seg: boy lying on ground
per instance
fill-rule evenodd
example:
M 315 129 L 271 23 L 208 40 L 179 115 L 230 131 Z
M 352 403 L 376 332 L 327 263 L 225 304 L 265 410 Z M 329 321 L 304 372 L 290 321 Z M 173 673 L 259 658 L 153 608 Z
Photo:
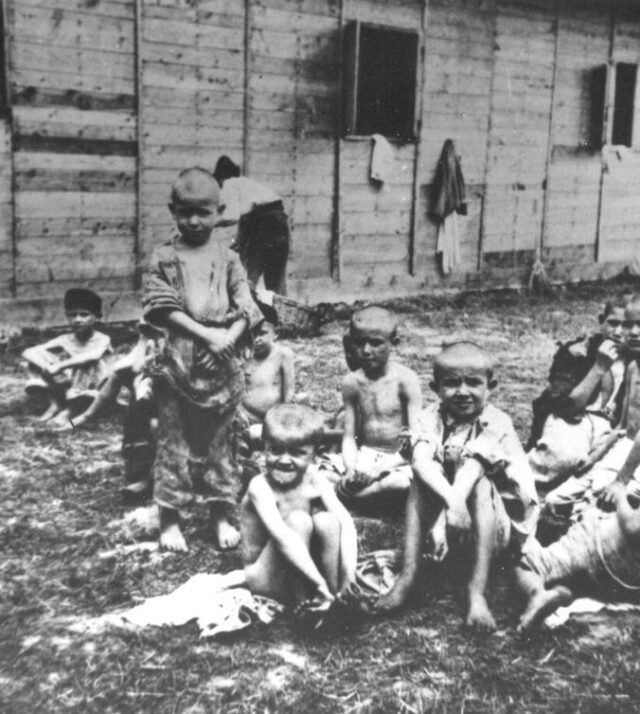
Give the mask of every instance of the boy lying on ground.
M 604 514 L 593 509 L 580 521 L 573 524 L 562 538 L 543 549 L 532 549 L 523 555 L 516 570 L 516 581 L 526 600 L 525 610 L 521 617 L 518 628 L 522 633 L 533 629 L 560 606 L 569 604 L 576 596 L 589 596 L 612 601 L 631 600 L 638 602 L 640 598 L 640 512 L 637 498 L 633 507 L 626 495 L 618 499 L 616 513 Z

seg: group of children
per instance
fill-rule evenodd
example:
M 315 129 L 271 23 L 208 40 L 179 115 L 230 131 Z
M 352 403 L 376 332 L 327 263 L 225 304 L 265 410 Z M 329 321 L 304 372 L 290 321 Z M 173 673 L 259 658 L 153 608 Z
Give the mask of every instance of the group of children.
M 368 606 L 371 611 L 383 613 L 403 606 L 414 586 L 423 551 L 435 561 L 467 555 L 465 583 L 467 626 L 490 631 L 497 626 L 486 600 L 491 568 L 496 562 L 515 563 L 516 581 L 527 602 L 519 627 L 528 631 L 558 606 L 590 587 L 625 597 L 639 589 L 640 571 L 636 542 L 640 543 L 640 485 L 634 478 L 640 459 L 640 296 L 604 309 L 599 337 L 563 344 L 553 363 L 548 388 L 534 404 L 534 428 L 527 455 L 508 416 L 488 401 L 496 382 L 490 355 L 473 341 L 451 342 L 434 360 L 431 387 L 439 399 L 424 410 L 417 373 L 391 358 L 398 339 L 396 316 L 376 304 L 354 311 L 344 343 L 348 372 L 343 381 L 342 439 L 339 454 L 327 447 L 323 418 L 309 407 L 294 403 L 294 360 L 291 350 L 278 344 L 272 315 L 255 301 L 237 255 L 213 237 L 218 218 L 219 187 L 209 171 L 193 167 L 180 173 L 172 188 L 170 206 L 178 232 L 153 252 L 143 292 L 143 320 L 137 345 L 109 371 L 110 341 L 93 327 L 100 314 L 100 299 L 89 290 L 68 291 L 64 304 L 74 333 L 24 351 L 32 375 L 27 388 L 44 391 L 50 400 L 42 419 L 54 419 L 59 428 L 84 425 L 125 386 L 131 394 L 125 432 L 126 493 L 135 496 L 152 494 L 160 510 L 160 546 L 171 551 L 188 549 L 180 524 L 180 511 L 198 498 L 208 505 L 214 539 L 221 550 L 242 544 L 244 570 L 229 576 L 228 587 L 247 586 L 255 593 L 322 612 L 348 596 L 356 579 L 357 537 L 350 509 L 366 508 L 388 513 L 390 504 L 405 503 L 405 531 L 402 569 L 392 588 Z M 566 516 L 570 524 L 565 535 L 543 547 L 537 539 L 540 512 Z

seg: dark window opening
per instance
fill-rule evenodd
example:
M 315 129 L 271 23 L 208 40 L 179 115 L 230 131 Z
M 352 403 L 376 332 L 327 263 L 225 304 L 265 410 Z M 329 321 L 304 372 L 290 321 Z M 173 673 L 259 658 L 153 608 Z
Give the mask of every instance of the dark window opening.
M 612 144 L 617 145 L 623 145 L 631 147 L 632 143 L 636 80 L 637 76 L 637 64 L 619 63 L 616 65 L 615 84 L 615 96 L 613 108 L 612 131 Z
M 592 70 L 590 80 L 590 122 L 588 143 L 591 148 L 598 150 L 607 142 L 617 145 L 633 146 L 633 142 L 637 65 L 629 63 L 617 63 L 598 67 Z
M 348 24 L 345 30 L 345 133 L 353 135 L 370 135 L 376 133 L 402 141 L 407 141 L 415 138 L 415 115 L 417 68 L 419 36 L 414 32 L 363 24 L 356 21 Z

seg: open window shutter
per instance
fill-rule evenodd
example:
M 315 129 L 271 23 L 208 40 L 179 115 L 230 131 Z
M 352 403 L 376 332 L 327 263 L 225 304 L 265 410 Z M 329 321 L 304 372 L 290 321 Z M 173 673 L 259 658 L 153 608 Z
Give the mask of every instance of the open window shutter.
M 611 142 L 616 145 L 632 146 L 633 140 L 635 94 L 638 71 L 637 73 L 637 64 L 625 63 L 620 62 L 615 65 L 615 91 L 613 103 L 613 117 L 611 133 Z
M 588 142 L 590 147 L 595 150 L 599 150 L 607 140 L 605 119 L 607 102 L 607 86 L 609 73 L 609 69 L 608 65 L 602 65 L 591 71 L 590 82 L 590 112 L 589 133 Z
M 360 34 L 360 23 L 356 21 L 351 21 L 344 27 L 343 46 L 344 67 L 343 86 L 344 93 L 343 100 L 343 134 L 353 134 L 356 130 L 357 102 L 358 98 L 358 81 Z

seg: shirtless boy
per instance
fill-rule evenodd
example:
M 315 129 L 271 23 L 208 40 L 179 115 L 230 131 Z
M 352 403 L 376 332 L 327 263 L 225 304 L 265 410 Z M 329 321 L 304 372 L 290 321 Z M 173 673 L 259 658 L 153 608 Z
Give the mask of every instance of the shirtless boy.
M 265 319 L 256 325 L 252 331 L 253 341 L 253 353 L 245 368 L 246 389 L 243 401 L 238 411 L 235 438 L 236 457 L 245 483 L 260 470 L 258 459 L 253 459 L 253 452 L 257 449 L 262 449 L 262 424 L 267 411 L 276 404 L 290 402 L 293 398 L 295 383 L 294 355 L 291 349 L 277 343 L 276 330 L 273 323 Z
M 435 359 L 433 388 L 441 400 L 423 411 L 419 426 L 412 436 L 414 477 L 407 505 L 403 569 L 392 590 L 380 599 L 377 605 L 379 611 L 393 610 L 405 603 L 415 580 L 422 548 L 427 536 L 431 531 L 434 559 L 442 560 L 448 551 L 448 538 L 453 537 L 452 544 L 458 545 L 470 536 L 471 566 L 466 586 L 467 603 L 466 624 L 477 629 L 495 630 L 496 624 L 485 598 L 491 561 L 511 544 L 524 543 L 534 533 L 537 515 L 537 504 L 533 479 L 524 452 L 508 416 L 488 403 L 489 392 L 496 385 L 489 356 L 475 343 L 459 342 L 445 348 Z
M 338 595 L 345 593 L 355 578 L 357 555 L 357 538 L 353 521 L 336 496 L 332 485 L 314 464 L 316 450 L 322 436 L 323 421 L 311 408 L 300 405 L 283 404 L 275 406 L 267 412 L 264 423 L 266 470 L 252 479 L 241 505 L 242 556 L 245 570 L 229 574 L 227 586 L 246 586 L 254 593 L 274 598 L 286 604 L 296 605 L 306 601 L 312 610 L 326 610 Z
M 390 359 L 391 348 L 397 343 L 397 320 L 391 312 L 379 306 L 369 306 L 355 312 L 351 318 L 349 338 L 358 367 L 344 378 L 342 389 L 344 408 L 344 434 L 342 442 L 342 455 L 344 475 L 337 487 L 338 493 L 358 503 L 385 494 L 399 494 L 408 492 L 411 481 L 411 469 L 406 457 L 400 453 L 403 433 L 416 427 L 421 407 L 421 391 L 417 375 L 410 369 Z

